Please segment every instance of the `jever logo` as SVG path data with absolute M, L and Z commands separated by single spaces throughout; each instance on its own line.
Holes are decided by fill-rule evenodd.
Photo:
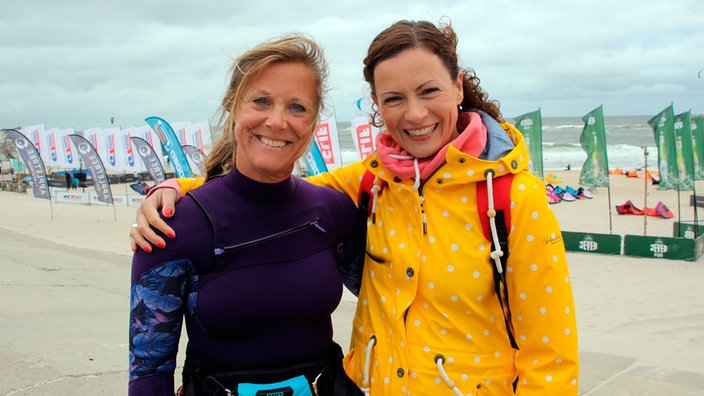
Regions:
M 591 235 L 586 235 L 583 240 L 579 242 L 579 249 L 583 251 L 587 251 L 592 252 L 598 250 L 598 242 L 594 241 Z
M 653 254 L 654 257 L 658 257 L 660 258 L 664 257 L 664 254 L 668 252 L 668 247 L 661 239 L 657 239 L 654 243 L 650 245 L 650 250 Z

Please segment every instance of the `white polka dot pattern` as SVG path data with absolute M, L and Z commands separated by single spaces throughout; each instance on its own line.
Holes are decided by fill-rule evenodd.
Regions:
M 560 231 L 554 215 L 548 206 L 542 181 L 527 173 L 516 173 L 511 187 L 509 255 L 507 274 L 512 322 L 520 349 L 517 354 L 509 345 L 502 312 L 495 293 L 489 256 L 491 244 L 484 236 L 476 203 L 475 185 L 467 182 L 482 179 L 487 162 L 468 157 L 449 147 L 446 163 L 423 187 L 423 207 L 417 192 L 412 190 L 408 181 L 396 182 L 387 178 L 388 184 L 379 195 L 377 222 L 369 226 L 367 251 L 372 255 L 365 263 L 362 293 L 355 318 L 352 345 L 355 351 L 346 357 L 346 369 L 360 385 L 363 374 L 367 343 L 373 334 L 378 341 L 371 351 L 370 379 L 372 395 L 451 395 L 435 363 L 435 357 L 440 354 L 446 359 L 443 368 L 464 394 L 509 394 L 517 367 L 524 373 L 518 386 L 524 396 L 552 395 L 578 395 L 577 334 L 570 280 Z M 513 170 L 512 160 L 525 169 L 528 157 L 524 146 L 494 165 L 499 172 Z M 428 222 L 423 225 L 421 211 Z M 356 197 L 355 190 L 348 195 Z

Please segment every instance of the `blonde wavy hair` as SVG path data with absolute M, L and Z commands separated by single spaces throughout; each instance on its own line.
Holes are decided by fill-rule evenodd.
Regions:
M 236 110 L 244 95 L 260 72 L 268 66 L 277 63 L 300 63 L 308 67 L 316 78 L 316 100 L 313 119 L 309 132 L 313 131 L 317 124 L 321 112 L 325 106 L 324 102 L 328 69 L 322 50 L 314 40 L 304 35 L 298 34 L 289 34 L 260 44 L 239 56 L 234 62 L 229 71 L 230 82 L 219 109 L 219 119 L 218 124 L 222 126 L 223 131 L 221 137 L 215 142 L 212 150 L 205 161 L 206 181 L 229 173 L 235 167 L 237 143 L 235 137 L 235 118 Z

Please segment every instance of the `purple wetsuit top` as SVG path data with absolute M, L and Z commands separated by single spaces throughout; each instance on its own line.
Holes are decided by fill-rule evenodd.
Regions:
M 339 243 L 353 242 L 362 235 L 355 204 L 341 192 L 313 185 L 295 177 L 273 184 L 258 183 L 234 170 L 226 176 L 210 181 L 178 202 L 176 215 L 167 221 L 178 236 L 169 242 L 166 249 L 155 249 L 154 253 L 136 252 L 132 261 L 130 329 L 130 395 L 173 395 L 175 366 L 182 321 L 185 317 L 189 348 L 228 371 L 277 368 L 321 358 L 332 343 L 332 313 L 339 303 L 342 292 L 341 276 L 336 264 L 336 250 Z

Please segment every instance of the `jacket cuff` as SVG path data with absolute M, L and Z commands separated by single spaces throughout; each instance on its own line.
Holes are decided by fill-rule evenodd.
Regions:
M 150 189 L 146 196 L 148 199 L 152 194 L 153 192 L 159 189 L 169 188 L 175 190 L 177 194 L 176 202 L 183 196 L 183 193 L 181 187 L 176 179 L 169 179 Z

